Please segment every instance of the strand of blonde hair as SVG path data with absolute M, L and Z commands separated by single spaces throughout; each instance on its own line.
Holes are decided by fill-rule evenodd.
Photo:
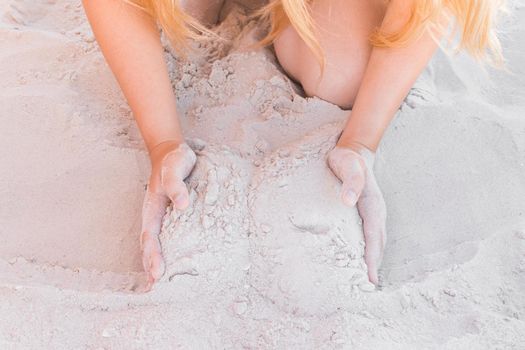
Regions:
M 180 53 L 184 53 L 188 48 L 188 39 L 198 40 L 208 38 L 213 38 L 220 39 L 220 37 L 204 26 L 191 16 L 185 13 L 177 0 L 124 0 L 125 2 L 137 7 L 144 11 L 156 20 L 171 43 L 175 48 L 180 49 Z
M 450 34 L 449 43 L 454 34 L 459 34 L 459 40 L 456 51 L 465 50 L 476 59 L 501 68 L 504 62 L 501 45 L 496 34 L 495 27 L 499 12 L 505 11 L 504 0 L 412 0 L 411 12 L 408 20 L 404 26 L 394 33 L 386 33 L 378 29 L 372 33 L 369 39 L 372 46 L 377 47 L 400 47 L 405 46 L 416 40 L 428 30 L 437 42 L 438 40 L 433 33 L 445 31 L 442 24 L 444 16 L 453 22 L 453 30 Z M 271 44 L 288 25 L 292 25 L 299 35 L 314 54 L 321 66 L 324 66 L 324 58 L 322 50 L 316 37 L 315 28 L 309 9 L 312 0 L 273 0 L 259 12 L 260 17 L 270 22 L 270 29 L 266 37 L 262 39 L 261 44 Z

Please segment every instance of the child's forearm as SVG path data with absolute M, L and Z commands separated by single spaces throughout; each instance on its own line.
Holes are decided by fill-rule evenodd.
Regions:
M 373 48 L 370 58 L 349 119 L 337 145 L 357 148 L 364 146 L 370 150 L 375 151 L 389 123 L 413 84 L 432 56 L 438 46 L 429 34 L 425 33 L 421 38 L 405 47 L 399 48 Z M 392 0 L 389 5 L 381 27 L 386 32 L 394 32 L 408 20 L 410 1 L 400 1 Z
M 168 140 L 183 142 L 183 138 L 176 110 L 176 99 L 170 81 L 158 30 L 154 20 L 140 10 L 120 0 L 84 0 L 83 4 L 97 40 L 106 59 L 118 82 L 133 112 L 149 152 L 157 145 Z

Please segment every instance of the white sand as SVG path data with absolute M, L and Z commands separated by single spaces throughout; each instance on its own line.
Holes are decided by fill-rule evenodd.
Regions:
M 503 40 L 511 74 L 491 70 L 486 74 L 466 56 L 449 57 L 439 52 L 410 93 L 383 140 L 377 157 L 376 173 L 388 206 L 388 242 L 381 274 L 382 290 L 370 292 L 365 273 L 361 227 L 357 213 L 339 203 L 339 184 L 326 167 L 323 156 L 334 143 L 347 113 L 322 100 L 301 98 L 299 90 L 280 71 L 270 50 L 251 51 L 237 48 L 253 41 L 253 33 L 242 35 L 235 45 L 217 44 L 200 48 L 186 64 L 167 54 L 187 138 L 199 155 L 197 167 L 189 178 L 192 206 L 183 213 L 169 211 L 160 236 L 168 269 L 153 292 L 143 295 L 144 280 L 138 243 L 141 202 L 149 170 L 147 155 L 129 110 L 100 53 L 78 3 L 65 0 L 40 2 L 5 0 L 0 5 L 0 165 L 0 293 L 0 349 L 202 349 L 217 348 L 282 349 L 380 349 L 521 349 L 525 347 L 525 96 L 525 6 L 511 2 L 511 16 L 502 23 Z M 234 11 L 219 30 L 233 39 L 240 34 L 246 18 Z

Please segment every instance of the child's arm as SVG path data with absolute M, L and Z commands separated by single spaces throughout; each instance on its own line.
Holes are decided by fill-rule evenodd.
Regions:
M 140 239 L 144 269 L 148 276 L 149 287 L 164 274 L 164 266 L 158 234 L 160 233 L 162 219 L 171 200 L 176 208 L 183 209 L 189 205 L 188 191 L 183 180 L 191 172 L 196 160 L 195 154 L 184 142 L 176 110 L 176 100 L 169 77 L 158 30 L 153 19 L 139 9 L 120 0 L 83 0 L 83 4 L 95 35 L 104 55 L 118 82 L 132 110 L 149 152 L 152 168 L 150 179 L 143 206 L 142 219 L 142 229 Z
M 402 48 L 373 48 L 366 70 L 352 109 L 351 115 L 337 145 L 350 147 L 354 146 L 358 148 L 364 146 L 370 150 L 375 151 L 387 127 L 407 94 L 417 78 L 428 63 L 437 47 L 436 43 L 427 31 L 423 36 L 416 41 Z M 381 28 L 385 32 L 395 32 L 406 23 L 410 14 L 410 7 L 411 1 L 399 1 L 393 0 L 388 6 Z
M 119 84 L 133 112 L 149 152 L 158 144 L 167 141 L 183 142 L 183 138 L 178 120 L 176 108 L 176 99 L 170 81 L 158 30 L 153 19 L 139 9 L 121 0 L 83 0 L 83 4 L 94 33 L 103 53 Z

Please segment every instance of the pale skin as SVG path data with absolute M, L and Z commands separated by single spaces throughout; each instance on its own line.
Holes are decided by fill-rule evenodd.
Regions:
M 365 257 L 371 282 L 378 285 L 378 272 L 386 240 L 386 207 L 373 173 L 374 155 L 385 130 L 411 87 L 438 47 L 428 33 L 407 46 L 400 48 L 372 48 L 367 38 L 377 25 L 386 31 L 394 31 L 404 24 L 409 13 L 409 1 L 319 0 L 313 4 L 312 14 L 319 29 L 318 36 L 325 55 L 326 63 L 323 74 L 315 57 L 292 27 L 287 27 L 274 43 L 277 58 L 288 75 L 301 84 L 308 95 L 316 96 L 346 108 L 352 107 L 351 114 L 335 148 L 328 155 L 328 166 L 342 182 L 342 200 L 349 206 L 357 205 L 363 224 L 366 248 Z M 189 196 L 184 180 L 190 173 L 197 157 L 185 143 L 178 120 L 175 97 L 169 78 L 158 31 L 153 20 L 139 10 L 119 0 L 83 0 L 84 7 L 102 51 L 132 109 L 150 155 L 152 170 L 143 208 L 141 243 L 144 268 L 148 276 L 149 288 L 164 274 L 164 265 L 159 237 L 162 219 L 170 202 L 175 208 L 183 210 L 189 205 Z

